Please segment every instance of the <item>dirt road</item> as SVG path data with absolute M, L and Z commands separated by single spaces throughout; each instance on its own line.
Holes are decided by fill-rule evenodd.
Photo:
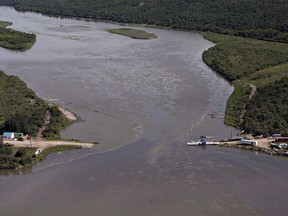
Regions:
M 43 149 L 47 147 L 61 145 L 75 145 L 80 146 L 83 148 L 92 148 L 94 145 L 91 143 L 76 142 L 59 140 L 60 141 L 55 141 L 37 140 L 33 140 L 33 138 L 30 145 L 30 140 L 19 141 L 5 140 L 4 139 L 4 143 L 10 143 L 17 147 L 30 147 L 30 146 L 38 148 Z

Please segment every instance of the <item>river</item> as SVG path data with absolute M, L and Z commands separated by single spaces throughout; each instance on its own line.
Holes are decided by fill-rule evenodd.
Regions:
M 196 148 L 185 146 L 188 140 L 204 135 L 213 136 L 217 139 L 236 135 L 237 130 L 224 125 L 223 119 L 211 119 L 210 114 L 224 115 L 226 102 L 233 90 L 232 86 L 203 63 L 202 52 L 214 45 L 206 40 L 199 33 L 140 27 L 132 27 L 155 33 L 159 38 L 151 40 L 137 40 L 122 36 L 108 33 L 105 29 L 122 27 L 118 24 L 49 17 L 34 13 L 20 13 L 9 7 L 0 7 L 0 20 L 13 22 L 11 28 L 37 34 L 37 40 L 32 49 L 24 52 L 16 52 L 0 48 L 0 69 L 11 75 L 18 75 L 39 96 L 65 107 L 78 115 L 83 120 L 74 124 L 61 132 L 62 137 L 77 139 L 83 141 L 97 141 L 101 143 L 92 149 L 64 152 L 49 155 L 43 162 L 19 171 L 0 171 L 0 205 L 1 215 L 106 215 L 140 215 L 166 215 L 284 215 L 288 209 L 286 203 L 288 185 L 286 181 L 288 175 L 287 160 L 266 155 L 218 147 Z

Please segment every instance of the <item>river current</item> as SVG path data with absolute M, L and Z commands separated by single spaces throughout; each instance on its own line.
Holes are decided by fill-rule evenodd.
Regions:
M 122 36 L 108 33 L 105 28 L 120 28 L 122 25 L 90 21 L 49 17 L 34 13 L 20 13 L 9 7 L 0 7 L 0 20 L 13 22 L 11 28 L 36 34 L 38 39 L 30 50 L 23 52 L 16 52 L 0 48 L 0 69 L 11 75 L 18 75 L 39 96 L 67 108 L 79 116 L 81 120 L 61 132 L 62 137 L 77 139 L 83 141 L 96 141 L 101 143 L 92 149 L 58 153 L 49 155 L 43 162 L 19 171 L 1 171 L 0 176 L 0 205 L 1 215 L 97 215 L 106 216 L 153 215 L 158 216 L 197 215 L 285 215 L 288 209 L 286 204 L 288 187 L 286 180 L 288 176 L 287 160 L 266 155 L 219 147 L 195 148 L 186 146 L 187 141 L 203 135 L 213 136 L 217 139 L 230 137 L 238 131 L 224 125 L 223 119 L 211 119 L 210 114 L 224 115 L 226 102 L 233 90 L 232 86 L 203 63 L 201 53 L 214 45 L 196 32 L 184 32 L 135 26 L 132 27 L 155 33 L 159 38 L 151 40 L 137 40 Z

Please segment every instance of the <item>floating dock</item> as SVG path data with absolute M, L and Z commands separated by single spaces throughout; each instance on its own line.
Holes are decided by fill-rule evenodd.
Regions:
M 220 145 L 220 142 L 212 141 L 205 142 L 197 141 L 196 142 L 190 141 L 192 142 L 187 142 L 187 145 L 192 146 L 198 146 L 213 145 Z

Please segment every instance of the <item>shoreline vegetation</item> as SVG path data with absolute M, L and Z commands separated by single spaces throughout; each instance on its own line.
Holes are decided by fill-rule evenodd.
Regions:
M 12 22 L 0 21 L 0 46 L 7 49 L 20 51 L 24 51 L 30 49 L 36 41 L 36 35 L 34 34 L 27 33 L 16 31 L 7 27 L 12 25 Z
M 135 39 L 141 39 L 148 40 L 157 38 L 157 37 L 154 33 L 150 33 L 143 30 L 140 30 L 128 28 L 121 28 L 117 29 L 104 29 L 110 33 L 122 35 L 128 37 Z
M 227 35 L 223 35 L 209 32 L 203 33 L 203 37 L 217 44 L 203 53 L 203 61 L 210 67 L 232 83 L 234 87 L 234 91 L 228 100 L 226 110 L 225 124 L 235 127 L 247 133 L 251 133 L 256 135 L 261 134 L 267 136 L 276 133 L 284 135 L 288 135 L 288 105 L 287 101 L 288 89 L 288 44 L 263 41 Z
M 39 145 L 34 145 L 31 147 L 29 147 L 29 144 L 25 145 L 21 144 L 20 145 L 16 144 L 12 147 L 5 144 L 0 144 L 0 170 L 7 169 L 20 169 L 26 166 L 30 166 L 35 164 L 45 159 L 46 155 L 53 153 L 79 149 L 88 148 L 92 148 L 91 145 L 93 144 L 83 143 L 67 142 L 63 142 L 60 144 L 50 144 L 46 146 L 41 140 L 41 145 L 46 147 L 40 148 L 39 149 Z M 35 153 L 37 150 L 41 152 L 40 154 L 36 156 Z M 14 141 L 19 143 L 22 141 Z

